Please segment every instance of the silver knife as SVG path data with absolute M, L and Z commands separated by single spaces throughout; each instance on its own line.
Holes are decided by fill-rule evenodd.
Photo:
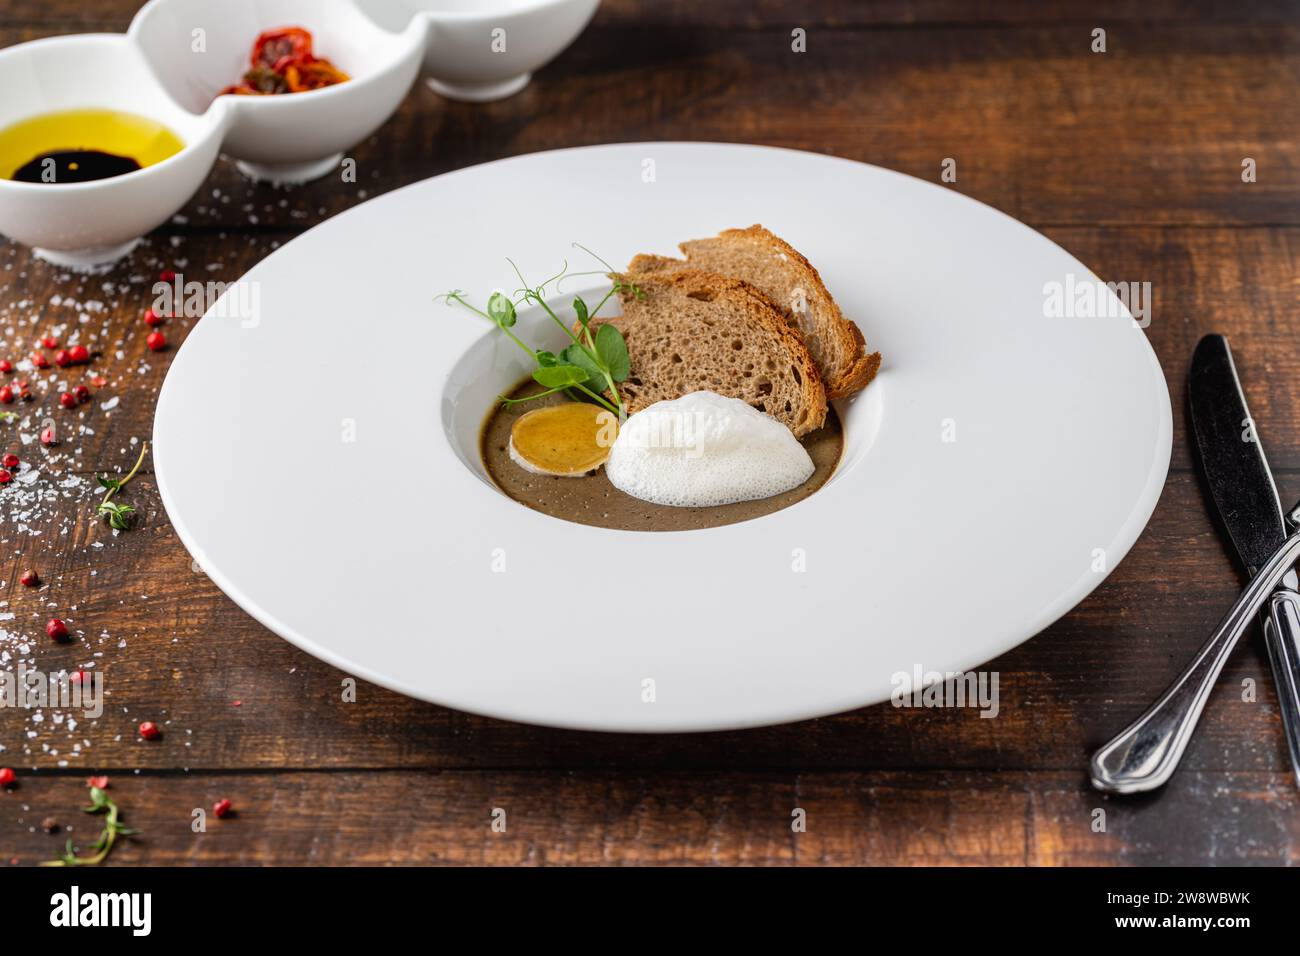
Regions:
M 1253 579 L 1187 669 L 1142 716 L 1096 753 L 1091 763 L 1093 785 L 1100 789 L 1121 794 L 1151 790 L 1165 783 L 1175 770 L 1212 689 L 1233 648 L 1257 612 L 1267 616 L 1266 629 L 1294 768 L 1296 764 L 1297 718 L 1300 713 L 1300 595 L 1295 594 L 1295 563 L 1300 554 L 1300 503 L 1284 519 L 1271 476 L 1253 429 L 1225 339 L 1211 335 L 1201 341 L 1193 358 L 1191 384 L 1193 419 L 1212 494 Z
M 1252 578 L 1290 533 L 1275 484 L 1245 399 L 1226 337 L 1207 334 L 1194 351 L 1189 374 L 1191 424 L 1211 497 L 1241 564 Z M 1300 597 L 1296 570 L 1290 570 L 1261 617 L 1294 774 L 1300 785 L 1300 626 Z

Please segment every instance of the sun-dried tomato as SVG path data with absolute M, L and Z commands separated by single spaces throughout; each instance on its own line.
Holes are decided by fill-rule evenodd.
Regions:
M 258 36 L 253 47 L 250 64 L 255 68 L 262 67 L 275 72 L 282 72 L 278 65 L 283 59 L 311 53 L 313 46 L 312 34 L 306 30 L 294 27 L 263 32 Z
M 251 68 L 246 72 L 239 83 L 225 88 L 222 93 L 241 95 L 272 95 L 310 91 L 334 85 L 348 80 L 349 76 L 326 59 L 316 57 L 312 51 L 313 41 L 311 33 L 296 26 L 264 32 L 259 35 L 253 47 L 250 59 Z
M 281 72 L 290 92 L 299 92 L 323 88 L 345 81 L 349 78 L 326 60 L 318 59 L 309 55 L 305 57 L 300 57 L 287 64 Z

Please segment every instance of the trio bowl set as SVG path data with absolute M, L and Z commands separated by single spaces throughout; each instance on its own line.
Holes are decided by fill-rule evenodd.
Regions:
M 438 94 L 461 101 L 486 102 L 515 94 L 528 84 L 531 74 L 567 47 L 592 18 L 600 0 L 223 0 L 152 0 L 139 10 L 125 34 L 83 34 L 42 39 L 0 50 L 0 130 L 34 116 L 74 110 L 109 110 L 146 118 L 168 128 L 184 145 L 173 156 L 124 175 L 84 182 L 43 183 L 0 178 L 0 233 L 32 248 L 43 259 L 68 268 L 89 269 L 108 265 L 130 251 L 141 237 L 173 216 L 199 188 L 220 154 L 228 155 L 251 178 L 276 183 L 302 183 L 335 170 L 344 153 L 381 126 L 394 112 L 420 73 Z M 314 34 L 317 51 L 349 75 L 347 82 L 287 95 L 245 96 L 222 93 L 247 68 L 249 46 L 264 30 L 300 25 Z

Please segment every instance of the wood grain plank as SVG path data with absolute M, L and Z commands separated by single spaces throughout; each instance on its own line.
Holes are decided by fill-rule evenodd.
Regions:
M 1300 483 L 1283 474 L 1300 469 L 1300 404 L 1300 393 L 1290 385 L 1300 379 L 1300 356 L 1293 344 L 1300 340 L 1300 229 L 1077 227 L 1050 227 L 1044 232 L 1108 281 L 1149 283 L 1154 305 L 1146 334 L 1160 360 L 1170 387 L 1174 417 L 1173 470 L 1188 471 L 1195 467 L 1185 415 L 1185 369 L 1198 339 L 1210 331 L 1229 335 L 1259 433 L 1288 502 L 1300 493 Z M 152 286 L 162 268 L 180 269 L 184 280 L 232 282 L 294 234 L 269 229 L 246 236 L 206 231 L 156 234 L 113 272 L 99 277 L 76 276 L 50 266 L 12 243 L 0 245 L 0 356 L 19 362 L 39 338 L 51 332 L 67 343 L 75 335 L 100 355 L 89 369 L 55 370 L 31 376 L 35 401 L 10 407 L 23 415 L 17 427 L 0 425 L 32 440 L 43 421 L 53 420 L 71 436 L 83 428 L 92 430 L 62 450 L 66 466 L 81 472 L 130 466 L 130 441 L 149 437 L 154 404 L 173 350 L 151 354 L 143 344 L 148 329 L 139 318 L 153 300 Z M 97 373 L 109 379 L 91 404 L 69 413 L 58 406 L 59 392 Z M 888 351 L 889 316 L 857 316 L 871 343 Z M 179 346 L 196 319 L 181 317 L 162 326 L 171 344 Z M 100 405 L 116 398 L 119 404 L 105 412 Z
M 446 102 L 417 86 L 388 125 L 353 151 L 361 178 L 278 190 L 245 182 L 224 160 L 184 211 L 111 275 L 92 279 L 59 273 L 11 244 L 0 245 L 0 352 L 24 354 L 39 334 L 79 339 L 100 353 L 92 369 L 36 375 L 36 400 L 1 431 L 41 475 L 0 493 L 0 673 L 24 661 L 50 671 L 92 666 L 106 676 L 110 697 L 102 718 L 0 708 L 0 764 L 20 769 L 20 786 L 0 795 L 0 855 L 25 864 L 53 855 L 61 841 L 39 827 L 50 814 L 86 834 L 82 779 L 90 770 L 112 770 L 115 795 L 146 834 L 117 853 L 115 863 L 930 864 L 1295 863 L 1300 824 L 1265 659 L 1257 638 L 1231 661 L 1178 775 L 1162 794 L 1134 800 L 1106 800 L 1088 789 L 1083 770 L 1089 751 L 1134 716 L 1181 667 L 1241 584 L 1205 512 L 1185 434 L 1182 376 L 1193 345 L 1208 330 L 1228 333 L 1284 496 L 1300 494 L 1300 408 L 1294 393 L 1300 184 L 1300 106 L 1289 92 L 1300 78 L 1300 13 L 1293 3 L 1162 0 L 1143 5 L 924 0 L 821 4 L 607 0 L 592 27 L 521 96 L 480 108 Z M 833 153 L 936 179 L 942 157 L 958 159 L 958 189 L 1039 227 L 1106 279 L 1152 282 L 1157 302 L 1148 335 L 1170 382 L 1175 411 L 1174 472 L 1147 534 L 1099 590 L 1053 628 L 994 662 L 1002 693 L 1000 717 L 986 721 L 970 710 L 899 710 L 886 706 L 754 732 L 679 736 L 584 735 L 463 715 L 364 685 L 355 704 L 340 700 L 341 672 L 311 659 L 252 622 L 190 561 L 163 513 L 148 465 L 127 496 L 141 511 L 137 529 L 114 536 L 90 514 L 91 471 L 125 469 L 148 431 L 170 353 L 148 353 L 139 317 L 160 268 L 229 281 L 299 231 L 374 195 L 452 168 L 542 149 L 652 138 L 757 142 Z M 0 0 L 0 47 L 54 33 L 125 28 L 136 0 Z M 92 403 L 70 413 L 57 408 L 57 393 L 94 373 L 106 376 Z M 193 834 L 190 809 L 232 797 L 240 815 Z M 46 642 L 40 628 L 52 613 L 66 618 L 79 639 L 65 648 Z M 65 441 L 50 453 L 30 442 L 43 419 L 57 421 Z M 163 723 L 163 739 L 145 744 L 133 732 L 142 718 Z M 1108 28 L 1109 54 L 1088 52 L 1092 26 Z M 16 579 L 36 565 L 47 585 L 30 593 Z M 809 53 L 790 53 L 789 30 L 809 30 Z M 164 326 L 173 346 L 184 340 L 193 318 Z M 1240 161 L 1256 158 L 1260 181 L 1241 183 Z M 492 807 L 507 809 L 507 833 L 490 831 Z M 807 833 L 790 832 L 793 808 L 807 811 Z M 1095 811 L 1106 811 L 1106 832 L 1093 831 Z
M 21 548 L 22 559 L 10 564 L 0 595 L 13 619 L 3 623 L 7 671 L 21 662 L 48 675 L 89 666 L 103 674 L 107 693 L 104 715 L 93 721 L 71 708 L 37 711 L 0 708 L 0 763 L 51 769 L 210 768 L 412 767 L 437 769 L 509 767 L 759 769 L 1003 768 L 1082 771 L 1090 751 L 1138 714 L 1183 667 L 1241 586 L 1200 504 L 1200 493 L 1189 475 L 1173 479 L 1146 534 L 1098 591 L 1056 626 L 986 666 L 999 674 L 1000 710 L 995 720 L 967 710 L 901 709 L 883 705 L 829 718 L 755 731 L 677 736 L 580 733 L 515 725 L 423 704 L 363 683 L 354 703 L 342 699 L 343 674 L 288 645 L 246 616 L 195 567 L 171 531 L 148 476 L 131 485 L 125 497 L 140 507 L 141 525 L 116 536 L 91 519 L 89 504 L 63 504 L 35 529 L 50 531 L 33 539 L 4 526 L 0 549 Z M 1184 761 L 1192 769 L 1282 772 L 1287 764 L 1266 657 L 1257 639 L 1233 656 Z M 66 647 L 44 639 L 43 622 L 54 613 L 67 620 L 79 641 Z M 47 586 L 34 594 L 16 583 L 26 566 L 39 567 Z M 164 726 L 162 740 L 142 742 L 134 727 L 146 718 Z M 1255 684 L 1255 700 L 1242 700 L 1246 680 Z
M 115 274 L 93 280 L 63 275 L 10 246 L 4 275 L 14 277 L 0 312 L 11 350 L 49 331 L 85 335 L 104 354 L 93 367 L 111 379 L 92 404 L 72 413 L 57 409 L 56 396 L 72 379 L 55 372 L 41 377 L 36 401 L 12 430 L 30 440 L 43 417 L 91 431 L 47 454 L 33 443 L 20 447 L 43 471 L 38 492 L 10 488 L 0 498 L 0 547 L 13 551 L 5 594 L 20 615 L 7 630 L 32 638 L 38 663 L 50 670 L 98 662 L 109 676 L 114 706 L 93 734 L 80 735 L 48 723 L 27 741 L 28 722 L 0 713 L 0 740 L 17 764 L 89 766 L 535 766 L 547 760 L 595 767 L 626 761 L 652 766 L 790 766 L 794 753 L 814 767 L 983 765 L 1061 768 L 1082 766 L 1088 750 L 1128 720 L 1179 668 L 1235 592 L 1237 581 L 1208 520 L 1181 436 L 1175 454 L 1176 474 L 1147 535 L 1102 590 L 1056 628 L 997 663 L 1009 704 L 996 722 L 956 713 L 901 714 L 882 708 L 775 731 L 654 741 L 526 730 L 420 705 L 370 688 L 354 708 L 338 704 L 339 673 L 296 652 L 258 627 L 191 567 L 159 508 L 147 471 L 131 492 L 144 513 L 141 528 L 117 539 L 89 518 L 89 471 L 128 467 L 136 442 L 149 436 L 153 405 L 170 353 L 148 353 L 138 316 L 157 270 L 168 265 L 233 280 L 288 233 L 242 239 L 204 232 L 156 238 Z M 1214 328 L 1232 334 L 1253 407 L 1275 464 L 1300 464 L 1300 449 L 1270 439 L 1297 431 L 1300 411 L 1288 382 L 1295 375 L 1294 230 L 1068 228 L 1050 234 L 1107 276 L 1151 279 L 1157 291 L 1157 310 L 1148 331 L 1177 393 L 1181 367 L 1200 333 Z M 1193 766 L 1277 770 L 1284 766 L 1266 667 L 1257 647 L 1235 661 L 1224 687 L 1252 677 L 1260 684 L 1258 705 L 1233 704 L 1227 689 L 1210 712 L 1189 760 Z M 54 608 L 95 639 L 93 648 L 49 648 L 39 636 L 49 606 L 19 612 L 17 576 L 34 563 L 52 584 Z M 134 742 L 135 722 L 161 716 L 177 728 L 160 747 Z M 193 320 L 181 319 L 164 326 L 177 344 Z M 1281 475 L 1284 495 L 1300 492 L 1300 475 Z M 1177 435 L 1183 432 L 1181 401 L 1175 400 Z M 102 311 L 86 306 L 102 295 Z
M 1013 24 L 1055 24 L 1064 21 L 1103 24 L 1135 21 L 1150 23 L 1219 20 L 1259 21 L 1292 20 L 1300 16 L 1294 6 L 1282 0 L 1239 2 L 1232 0 L 1154 0 L 1137 4 L 1121 0 L 1080 3 L 1069 0 L 837 0 L 722 0 L 701 4 L 686 0 L 666 0 L 649 4 L 637 0 L 604 0 L 601 11 L 602 19 L 676 23 L 701 21 L 741 29 L 762 29 L 801 23 L 836 28 L 946 26 L 955 24 L 978 26 Z
M 1107 54 L 1090 53 L 1087 25 L 867 31 L 835 30 L 814 37 L 806 54 L 793 53 L 782 31 L 617 20 L 592 28 L 518 96 L 487 106 L 449 103 L 417 84 L 393 119 L 353 151 L 358 181 L 329 177 L 300 188 L 276 190 L 247 182 L 224 161 L 182 214 L 189 227 L 238 230 L 307 226 L 371 196 L 451 169 L 535 151 L 600 143 L 675 139 L 757 143 L 816 151 L 866 161 L 938 182 L 944 159 L 957 161 L 957 189 L 1035 225 L 1075 223 L 1300 223 L 1300 172 L 1295 131 L 1300 128 L 1300 102 L 1288 94 L 1300 81 L 1300 26 L 1286 23 L 1132 24 L 1113 28 Z M 0 46 L 49 31 L 29 27 L 0 29 Z M 1248 157 L 1258 164 L 1257 182 L 1241 182 L 1242 163 Z
M 708 774 L 452 772 L 137 775 L 113 778 L 110 792 L 141 835 L 113 852 L 112 865 L 154 864 L 401 865 L 1066 865 L 1289 864 L 1300 854 L 1300 803 L 1285 774 L 1184 772 L 1156 799 L 1118 801 L 1090 792 L 1078 775 L 1003 772 L 885 773 L 746 773 Z M 86 792 L 80 779 L 24 777 L 16 790 L 0 794 L 0 845 L 11 864 L 28 864 L 55 856 L 69 833 L 47 834 L 40 825 L 48 817 L 87 841 L 95 822 L 79 813 Z M 236 816 L 206 820 L 206 832 L 192 832 L 192 811 L 231 798 Z M 491 829 L 496 810 L 504 811 L 505 832 Z M 796 810 L 803 810 L 804 832 L 792 830 Z M 1105 831 L 1093 829 L 1103 811 Z
M 1139 5 L 1123 0 L 1096 0 L 1087 4 L 1065 0 L 980 0 L 816 0 L 711 0 L 704 4 L 690 0 L 603 0 L 592 27 L 598 28 L 615 23 L 706 23 L 740 30 L 773 29 L 792 23 L 835 29 L 940 25 L 1052 24 L 1067 20 L 1104 24 L 1119 22 L 1260 21 L 1294 20 L 1300 17 L 1294 5 L 1282 0 L 1147 0 Z M 92 6 L 78 0 L 0 0 L 0 24 L 43 24 L 83 29 L 88 25 L 100 25 L 122 31 L 141 4 L 140 0 L 98 0 Z

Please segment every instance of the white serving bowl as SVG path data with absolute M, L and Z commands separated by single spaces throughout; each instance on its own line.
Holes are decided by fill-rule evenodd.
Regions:
M 102 34 L 47 38 L 0 50 L 0 88 L 9 92 L 0 99 L 0 129 L 32 116 L 72 109 L 109 109 L 142 115 L 166 125 L 184 141 L 184 150 L 159 163 L 115 178 L 82 183 L 44 184 L 0 179 L 0 233 L 34 248 L 38 256 L 70 268 L 89 268 L 115 260 L 130 250 L 140 237 L 167 220 L 193 195 L 215 162 L 227 120 L 224 106 L 198 116 L 182 108 L 156 83 L 134 43 L 126 35 Z
M 186 144 L 180 153 L 160 163 L 122 176 L 82 183 L 38 184 L 0 180 L 0 233 L 35 248 L 37 255 L 69 268 L 96 268 L 113 262 L 182 207 L 201 184 L 221 151 L 233 158 L 248 177 L 278 183 L 300 183 L 329 174 L 345 153 L 390 118 L 424 64 L 435 90 L 458 99 L 485 101 L 510 95 L 526 86 L 532 71 L 554 58 L 588 24 L 600 0 L 222 0 L 150 0 L 135 16 L 126 35 L 97 34 L 48 38 L 0 50 L 0 128 L 53 111 L 104 108 L 145 116 L 169 127 Z M 220 93 L 243 77 L 255 38 L 266 30 L 295 26 L 312 32 L 315 52 L 349 74 L 349 81 L 319 90 L 278 96 L 241 96 Z
M 412 17 L 425 17 L 433 27 L 424 58 L 424 70 L 431 88 L 448 98 L 470 102 L 486 102 L 511 96 L 525 88 L 534 72 L 557 56 L 584 30 L 599 5 L 599 0 L 356 0 L 360 7 L 378 23 L 392 30 L 403 30 Z
M 412 18 L 400 32 L 390 32 L 365 15 L 353 0 L 152 0 L 135 16 L 128 33 L 170 96 L 191 112 L 202 113 L 223 102 L 231 114 L 221 151 L 237 160 L 240 169 L 252 178 L 274 182 L 303 182 L 324 175 L 337 166 L 344 152 L 365 138 L 389 118 L 405 95 L 419 70 L 429 30 L 429 22 Z M 313 91 L 277 96 L 243 96 L 219 93 L 244 75 L 254 40 L 262 31 L 297 25 L 312 32 L 315 54 L 328 59 L 351 77 L 347 82 Z
M 431 27 L 425 18 L 411 18 L 399 34 L 385 29 L 367 17 L 353 0 L 152 0 L 138 12 L 126 35 L 96 34 L 47 38 L 0 50 L 0 128 L 46 113 L 78 109 L 108 109 L 145 116 L 170 128 L 185 144 L 179 153 L 158 164 L 120 176 L 90 182 L 46 184 L 0 180 L 0 233 L 34 248 L 38 256 L 68 268 L 91 269 L 109 264 L 128 252 L 142 236 L 175 214 L 202 184 L 221 150 L 231 156 L 248 176 L 278 182 L 301 182 L 326 174 L 338 165 L 342 152 L 368 136 L 394 112 L 418 73 Z M 220 95 L 245 72 L 251 47 L 261 31 L 297 25 L 313 31 L 317 53 L 332 60 L 351 77 L 347 83 L 309 92 L 267 97 Z

